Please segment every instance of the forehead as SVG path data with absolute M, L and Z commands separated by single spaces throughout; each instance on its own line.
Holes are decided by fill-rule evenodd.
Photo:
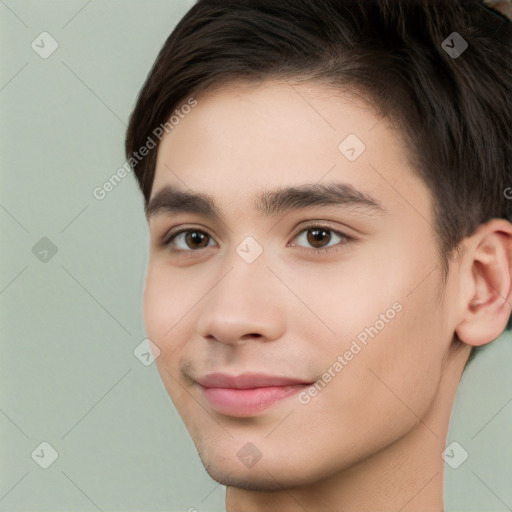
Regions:
M 404 145 L 385 119 L 377 115 L 360 96 L 339 93 L 324 86 L 310 83 L 300 84 L 285 83 L 235 84 L 196 97 L 197 106 L 181 118 L 171 131 L 163 137 L 158 152 L 152 198 L 167 185 L 210 194 L 223 204 L 236 204 L 256 197 L 263 191 L 282 189 L 286 187 L 327 182 L 345 183 L 364 193 L 377 197 L 381 203 L 409 203 L 408 208 L 420 209 L 428 217 L 430 205 L 428 190 L 410 166 Z

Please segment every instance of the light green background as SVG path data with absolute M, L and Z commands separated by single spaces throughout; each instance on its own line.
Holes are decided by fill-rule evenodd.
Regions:
M 145 337 L 141 304 L 148 241 L 142 199 L 131 174 L 100 202 L 92 193 L 124 164 L 123 145 L 126 124 L 138 92 L 162 44 L 191 3 L 185 0 L 149 1 L 0 0 L 2 63 L 0 71 L 1 147 L 0 225 L 2 242 L 0 280 L 1 339 L 0 452 L 0 511 L 149 511 L 224 510 L 224 488 L 208 477 L 181 421 L 169 399 L 154 365 L 145 367 L 132 353 Z M 457 441 L 470 455 L 457 470 L 446 467 L 445 511 L 512 511 L 512 492 L 509 480 L 512 454 L 512 338 L 508 333 L 487 347 L 466 370 L 457 396 L 448 442 Z M 40 468 L 30 455 L 45 440 L 58 452 L 58 459 L 47 469 Z M 58 43 L 58 49 L 44 60 L 30 46 L 46 30 Z M 57 253 L 43 263 L 31 250 L 45 236 L 57 247 Z

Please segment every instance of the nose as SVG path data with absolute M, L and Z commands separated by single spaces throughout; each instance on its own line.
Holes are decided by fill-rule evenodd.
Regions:
M 262 256 L 252 263 L 247 263 L 235 253 L 216 280 L 213 288 L 201 302 L 202 308 L 199 312 L 199 318 L 197 326 L 198 334 L 204 338 L 231 345 L 240 345 L 252 340 L 269 341 L 281 338 L 285 330 L 286 316 L 284 312 L 285 307 L 283 286 L 267 266 L 266 260 Z

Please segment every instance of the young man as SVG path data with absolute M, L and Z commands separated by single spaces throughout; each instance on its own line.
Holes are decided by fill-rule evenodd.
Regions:
M 472 349 L 494 341 L 506 328 L 512 311 L 512 142 L 508 133 L 512 122 L 511 90 L 512 34 L 510 21 L 478 0 L 280 0 L 200 0 L 185 16 L 167 40 L 142 89 L 127 131 L 126 152 L 144 195 L 150 234 L 150 254 L 144 298 L 144 315 L 147 334 L 159 351 L 158 370 L 211 478 L 227 486 L 227 511 L 441 511 L 443 507 L 443 454 L 455 391 Z

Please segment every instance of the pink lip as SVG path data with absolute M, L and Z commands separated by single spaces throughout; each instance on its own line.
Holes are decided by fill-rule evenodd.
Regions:
M 215 373 L 196 380 L 212 408 L 218 412 L 229 416 L 240 417 L 254 416 L 264 411 L 281 400 L 300 391 L 313 383 L 298 379 L 253 373 L 248 373 L 237 376 L 232 376 L 220 373 Z

